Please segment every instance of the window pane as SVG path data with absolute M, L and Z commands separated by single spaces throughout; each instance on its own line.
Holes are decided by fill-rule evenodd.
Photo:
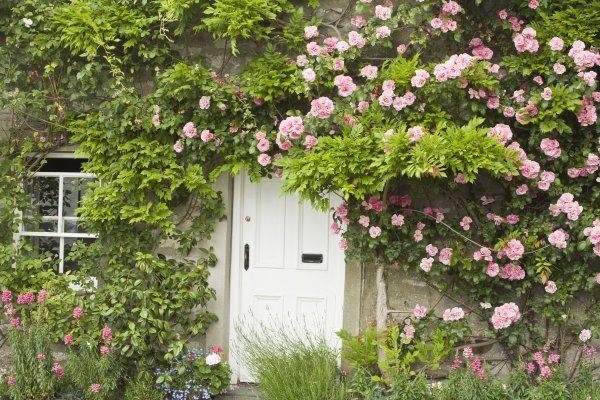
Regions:
M 82 239 L 72 238 L 64 238 L 64 252 L 65 260 L 63 266 L 63 272 L 78 270 L 79 268 L 78 262 L 71 260 L 69 256 L 74 244 L 79 241 L 85 244 L 89 244 L 94 242 L 96 240 L 93 238 L 86 238 Z
M 80 203 L 87 189 L 87 184 L 94 180 L 90 178 L 75 178 L 65 177 L 63 181 L 63 191 L 64 195 L 63 200 L 63 216 L 75 216 L 75 210 L 81 206 Z
M 29 194 L 31 203 L 31 209 L 25 211 L 30 214 L 26 216 L 31 217 L 31 213 L 43 216 L 58 216 L 58 203 L 59 181 L 59 177 L 33 177 L 26 182 L 25 189 L 28 194 Z
M 84 225 L 83 221 L 82 221 L 78 219 L 66 219 L 63 224 L 63 228 L 65 233 L 88 233 L 86 229 L 85 229 L 83 225 Z
M 24 237 L 32 246 L 35 253 L 45 256 L 50 258 L 50 266 L 51 264 L 57 273 L 58 271 L 60 238 L 50 237 Z

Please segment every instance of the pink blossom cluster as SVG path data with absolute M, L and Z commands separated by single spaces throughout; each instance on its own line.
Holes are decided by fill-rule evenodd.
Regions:
M 387 26 L 381 26 L 376 28 L 376 38 L 379 39 L 383 39 L 388 37 L 391 35 L 391 31 L 389 27 Z
M 450 265 L 453 250 L 450 248 L 444 248 L 440 251 L 439 255 L 439 259 L 440 263 L 441 263 L 445 265 Z
M 571 48 L 568 53 L 569 56 L 573 58 L 574 63 L 579 67 L 586 68 L 590 68 L 596 65 L 600 65 L 600 55 L 596 52 L 585 50 L 586 46 L 584 42 L 578 40 L 573 43 Z
M 411 85 L 418 88 L 423 87 L 428 79 L 430 78 L 430 75 L 426 70 L 422 69 L 417 69 L 415 72 L 415 77 L 414 75 L 411 79 Z
M 554 246 L 560 249 L 562 249 L 566 248 L 569 235 L 566 231 L 561 228 L 556 230 L 549 234 L 548 239 L 549 243 Z
M 378 67 L 370 65 L 367 65 L 361 69 L 360 75 L 368 80 L 373 80 L 377 77 Z
M 202 96 L 199 101 L 199 105 L 200 109 L 205 110 L 209 108 L 210 106 L 210 98 L 207 96 Z
M 557 37 L 553 37 L 549 42 L 550 49 L 553 51 L 561 51 L 564 47 L 564 42 L 561 38 Z
M 554 294 L 557 290 L 558 289 L 556 283 L 553 281 L 549 280 L 548 282 L 547 280 L 545 287 L 545 291 L 550 294 Z
M 493 260 L 492 255 L 492 250 L 486 247 L 483 247 L 473 253 L 473 258 L 476 261 L 484 260 L 487 261 L 491 261 Z
M 305 81 L 310 82 L 314 82 L 316 78 L 316 74 L 314 70 L 311 68 L 307 68 L 302 71 L 302 75 Z
M 498 264 L 491 261 L 487 265 L 485 273 L 490 277 L 496 277 L 499 273 L 500 269 Z
M 409 135 L 409 141 L 411 142 L 415 142 L 419 140 L 420 138 L 424 137 L 426 133 L 421 126 L 417 125 L 413 127 L 412 127 L 407 130 L 407 134 Z
M 182 137 L 184 136 L 189 138 L 193 138 L 197 136 L 197 130 L 193 122 L 188 122 L 184 125 L 181 136 Z
M 81 318 L 84 314 L 83 310 L 79 307 L 75 307 L 73 310 L 73 319 L 77 319 Z
M 351 24 L 357 28 L 360 29 L 365 26 L 366 26 L 367 22 L 364 17 L 360 16 L 361 15 L 356 15 L 351 18 Z
M 469 216 L 464 216 L 459 223 L 462 228 L 466 231 L 470 230 L 470 226 L 473 221 Z
M 538 187 L 540 190 L 547 191 L 552 183 L 555 181 L 555 175 L 553 172 L 547 171 L 543 171 L 540 175 L 540 180 L 538 183 Z
M 355 31 L 351 31 L 348 35 L 348 41 L 351 46 L 354 46 L 358 48 L 363 48 L 366 43 L 366 41 L 361 34 Z
M 423 271 L 428 272 L 430 272 L 433 265 L 434 259 L 431 257 L 427 257 L 429 258 L 422 258 L 421 262 L 420 263 L 420 267 Z
M 579 216 L 583 210 L 583 207 L 579 205 L 578 201 L 574 201 L 574 196 L 570 193 L 563 193 L 559 198 L 556 204 L 551 204 L 549 208 L 550 214 L 554 216 L 558 216 L 562 213 L 566 214 L 568 219 L 572 221 L 578 220 Z
M 524 252 L 524 247 L 522 243 L 517 239 L 511 239 L 506 245 L 506 246 L 502 248 L 500 252 L 508 258 L 513 261 L 519 260 L 523 256 Z
M 437 247 L 432 244 L 428 244 L 425 249 L 429 256 L 435 256 L 438 252 L 439 251 Z
M 318 145 L 318 140 L 315 136 L 308 134 L 305 138 L 304 145 L 306 150 L 309 150 Z
M 393 103 L 393 107 L 398 111 L 399 111 L 410 105 L 414 104 L 416 98 L 415 96 L 412 92 L 408 91 L 402 96 L 398 96 L 394 98 Z
M 378 100 L 379 104 L 383 107 L 388 107 L 392 105 L 393 103 L 394 98 L 395 94 L 394 94 L 393 90 L 385 89 L 378 98 Z
M 106 326 L 102 329 L 101 334 L 101 336 L 102 340 L 108 343 L 109 342 L 112 340 L 112 330 L 110 327 Z
M 500 278 L 512 281 L 521 280 L 525 278 L 525 272 L 523 268 L 518 265 L 512 264 L 514 263 L 509 263 L 502 267 Z
M 338 88 L 338 92 L 340 96 L 345 97 L 349 96 L 353 93 L 357 86 L 353 82 L 352 77 L 343 75 L 339 75 L 334 78 L 334 85 Z
M 560 157 L 561 153 L 560 143 L 554 139 L 545 138 L 540 141 L 540 146 L 545 155 L 552 159 Z
M 9 290 L 3 290 L 1 296 L 1 301 L 4 302 L 11 302 L 12 300 L 12 292 Z
M 531 160 L 527 159 L 523 161 L 523 163 L 519 168 L 519 169 L 522 175 L 526 178 L 531 179 L 535 179 L 538 175 L 540 171 L 540 166 L 538 162 Z
M 498 307 L 494 308 L 494 314 L 491 321 L 494 328 L 497 329 L 503 329 L 508 327 L 520 319 L 521 315 L 519 311 L 519 307 L 515 303 L 511 302 Z
M 437 64 L 434 68 L 434 74 L 437 81 L 442 82 L 452 79 L 458 78 L 461 74 L 463 70 L 473 67 L 474 63 L 474 57 L 464 53 L 459 55 L 453 54 L 445 63 Z
M 381 5 L 377 5 L 375 8 L 375 16 L 380 19 L 384 21 L 390 19 L 392 14 L 392 8 L 390 7 L 386 7 Z
M 443 4 L 441 11 L 438 17 L 431 19 L 430 25 L 435 29 L 440 29 L 442 32 L 455 31 L 457 27 L 457 22 L 450 17 L 455 15 L 462 11 L 462 7 L 456 2 L 451 0 Z
M 318 37 L 319 35 L 318 27 L 316 26 L 311 26 L 313 25 L 309 26 L 306 26 L 304 29 L 304 39 L 307 40 L 309 40 Z
M 482 362 L 479 358 L 475 359 L 471 362 L 470 367 L 473 372 L 477 374 L 480 379 L 483 380 L 485 379 L 485 370 L 483 369 Z M 464 351 L 463 354 L 464 356 Z
M 512 139 L 513 135 L 511 128 L 505 124 L 496 124 L 486 135 L 490 137 L 495 137 L 501 144 L 505 144 Z
M 594 246 L 594 253 L 600 257 L 600 219 L 595 219 L 593 222 L 591 227 L 586 227 L 583 232 L 584 234 L 590 241 Z
M 595 71 L 588 71 L 586 72 L 582 71 L 578 73 L 578 77 L 580 77 L 587 85 L 591 87 L 595 85 L 596 84 L 596 80 L 597 74 Z
M 452 307 L 454 308 L 444 310 L 443 313 L 442 317 L 444 321 L 456 321 L 461 319 L 464 318 L 465 314 L 463 309 L 459 307 Z
M 36 298 L 33 292 L 29 291 L 23 294 L 19 294 L 17 300 L 17 304 L 32 304 L 35 300 Z
M 299 139 L 304 131 L 304 127 L 303 122 L 301 117 L 295 116 L 290 116 L 280 122 L 279 129 L 279 134 L 285 137 L 289 137 L 291 139 Z
M 473 38 L 469 44 L 472 49 L 472 53 L 474 57 L 479 60 L 490 60 L 493 56 L 494 53 L 491 49 L 484 45 L 482 38 Z M 493 73 L 495 72 L 489 71 Z
M 55 362 L 52 366 L 51 371 L 56 375 L 58 379 L 62 379 L 64 376 L 64 372 L 60 364 L 56 363 Z
M 317 99 L 312 100 L 311 104 L 311 108 L 310 112 L 312 115 L 321 119 L 325 119 L 329 118 L 334 110 L 334 104 L 332 100 L 327 97 L 322 96 Z
M 539 47 L 539 43 L 536 38 L 537 33 L 533 28 L 527 27 L 520 33 L 516 34 L 513 40 L 515 47 L 518 52 L 525 52 L 525 51 L 534 53 L 538 51 Z
M 587 329 L 583 329 L 580 333 L 579 335 L 579 339 L 583 342 L 586 342 L 590 340 L 592 335 L 591 334 L 591 330 Z
M 533 354 L 534 362 L 527 362 L 526 367 L 527 373 L 531 375 L 532 374 L 539 370 L 539 375 L 540 379 L 548 378 L 552 376 L 553 371 L 550 365 L 557 364 L 560 360 L 560 355 L 552 353 L 546 355 L 549 351 L 549 346 L 544 346 L 544 351 L 543 353 L 539 351 Z
M 583 98 L 581 108 L 577 116 L 579 123 L 583 126 L 589 126 L 595 123 L 597 119 L 596 108 L 594 104 L 593 98 L 587 96 Z
M 427 313 L 427 308 L 418 304 L 417 303 L 413 311 L 413 314 L 416 319 L 419 320 L 425 317 Z

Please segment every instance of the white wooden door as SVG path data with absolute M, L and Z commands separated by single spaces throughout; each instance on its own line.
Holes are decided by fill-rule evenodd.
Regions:
M 287 325 L 299 323 L 305 326 L 308 331 L 325 334 L 332 344 L 337 344 L 335 333 L 342 328 L 342 318 L 344 275 L 344 253 L 338 246 L 339 238 L 328 231 L 332 220 L 330 213 L 316 211 L 307 203 L 300 204 L 297 196 L 282 196 L 280 190 L 280 179 L 264 179 L 259 183 L 251 183 L 243 173 L 235 182 L 232 257 L 232 302 L 231 329 L 232 365 L 234 372 L 241 381 L 252 381 L 251 377 L 245 367 L 235 359 L 236 342 L 234 325 L 243 320 L 245 324 L 259 321 L 269 325 L 278 320 Z

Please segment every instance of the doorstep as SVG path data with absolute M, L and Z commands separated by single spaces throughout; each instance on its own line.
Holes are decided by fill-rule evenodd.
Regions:
M 241 384 L 237 385 L 231 385 L 231 386 L 227 393 L 217 396 L 214 400 L 259 400 L 261 397 L 256 385 L 250 384 Z

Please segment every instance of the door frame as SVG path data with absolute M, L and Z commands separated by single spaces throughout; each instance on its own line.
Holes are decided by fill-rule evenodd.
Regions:
M 229 363 L 232 369 L 231 383 L 235 384 L 239 382 L 238 370 L 238 361 L 234 352 L 235 332 L 235 324 L 241 312 L 242 290 L 242 280 L 243 254 L 241 242 L 242 236 L 243 200 L 243 193 L 247 182 L 253 183 L 248 180 L 246 171 L 242 170 L 239 174 L 234 177 L 233 194 L 231 248 L 230 285 L 230 290 L 229 303 L 230 307 L 229 324 Z M 343 328 L 344 293 L 345 285 L 345 259 L 344 252 L 336 246 L 329 246 L 335 249 L 329 255 L 332 265 L 336 267 L 336 279 L 333 285 L 334 287 L 336 299 L 336 306 L 334 318 L 335 324 L 334 328 L 336 332 Z

